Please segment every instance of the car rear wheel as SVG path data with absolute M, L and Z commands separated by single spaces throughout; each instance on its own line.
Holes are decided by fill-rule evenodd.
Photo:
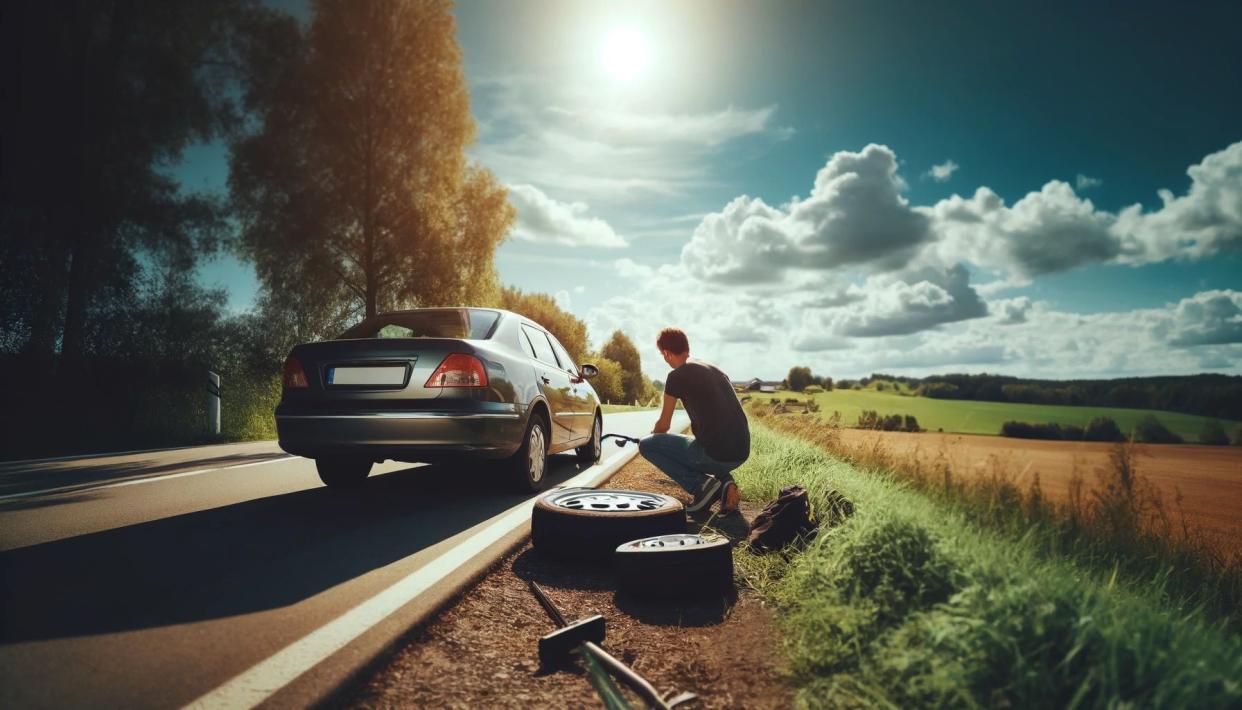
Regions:
M 318 473 L 322 481 L 327 487 L 335 489 L 348 489 L 360 487 L 369 475 L 373 462 L 365 458 L 349 457 L 320 457 L 315 460 Z
M 595 415 L 591 439 L 587 444 L 575 449 L 579 462 L 591 465 L 599 461 L 602 451 L 601 439 L 602 433 L 602 421 L 599 415 Z
M 522 443 L 515 455 L 501 463 L 510 487 L 519 492 L 529 493 L 541 490 L 546 483 L 548 438 L 547 425 L 542 417 L 534 413 L 530 418 Z
M 537 552 L 558 557 L 595 559 L 602 562 L 609 559 L 619 545 L 628 541 L 663 534 L 686 533 L 685 507 L 675 498 L 661 494 L 616 489 L 567 488 L 549 493 L 537 499 L 532 512 L 532 542 Z

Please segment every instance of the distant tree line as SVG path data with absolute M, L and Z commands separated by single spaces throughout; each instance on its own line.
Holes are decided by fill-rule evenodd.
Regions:
M 1063 381 L 1037 380 L 986 374 L 950 374 L 926 377 L 919 380 L 917 393 L 933 398 L 1062 405 L 1113 407 L 1165 410 L 1225 419 L 1242 420 L 1242 377 L 1214 374 L 1117 379 L 1113 380 L 1079 380 Z

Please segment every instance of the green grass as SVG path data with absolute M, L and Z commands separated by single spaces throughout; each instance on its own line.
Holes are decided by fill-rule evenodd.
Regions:
M 777 433 L 755 420 L 752 427 L 752 457 L 735 475 L 747 499 L 772 500 L 782 486 L 797 483 L 807 487 L 813 504 L 822 509 L 829 490 L 837 490 L 855 502 L 857 513 L 842 524 L 825 529 L 799 554 L 751 555 L 743 546 L 734 554 L 739 575 L 778 606 L 778 619 L 800 707 L 1238 707 L 1242 701 L 1242 637 L 1166 590 L 1162 579 L 1128 580 L 1106 566 L 1045 553 L 1037 528 L 1025 534 L 1002 533 L 971 521 L 961 509 L 914 490 L 894 474 L 862 471 L 795 437 Z
M 898 394 L 890 391 L 865 390 L 835 390 L 813 395 L 814 400 L 821 406 L 820 417 L 827 419 L 835 411 L 841 412 L 843 424 L 849 426 L 854 424 L 862 410 L 875 410 L 881 414 L 908 414 L 916 417 L 921 427 L 930 431 L 997 435 L 1003 423 L 1009 420 L 1083 426 L 1098 416 L 1112 417 L 1123 432 L 1129 432 L 1142 417 L 1150 413 L 1189 443 L 1197 442 L 1204 425 L 1210 418 L 1193 415 L 1153 410 L 1118 408 L 1067 406 L 937 399 Z M 775 394 L 752 395 L 760 403 L 772 397 L 807 399 L 809 395 L 783 391 Z M 1219 420 L 1226 431 L 1233 431 L 1236 422 Z

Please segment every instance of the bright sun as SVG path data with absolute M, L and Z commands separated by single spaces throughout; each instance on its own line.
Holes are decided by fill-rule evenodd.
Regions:
M 601 60 L 604 70 L 614 78 L 623 81 L 629 81 L 643 74 L 650 62 L 650 49 L 645 37 L 632 28 L 621 27 L 610 30 L 601 46 Z

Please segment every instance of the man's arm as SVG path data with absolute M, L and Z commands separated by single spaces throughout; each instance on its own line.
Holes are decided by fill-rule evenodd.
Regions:
M 671 421 L 676 404 L 678 398 L 665 394 L 663 398 L 663 408 L 659 418 L 653 428 L 652 433 L 667 433 L 671 426 Z

